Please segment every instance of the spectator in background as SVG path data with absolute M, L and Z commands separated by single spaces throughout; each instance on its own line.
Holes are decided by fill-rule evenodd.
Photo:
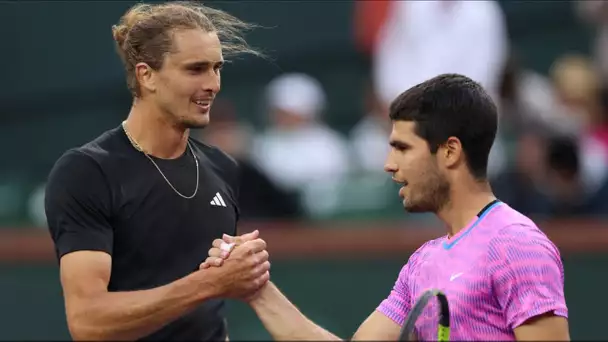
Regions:
M 576 134 L 579 126 L 576 119 L 569 115 L 559 104 L 554 86 L 549 78 L 534 71 L 523 67 L 520 60 L 512 52 L 505 66 L 499 91 L 499 105 L 501 113 L 501 121 L 499 126 L 503 134 L 509 138 L 518 139 L 517 134 L 532 126 L 547 133 L 560 134 Z
M 605 180 L 596 191 L 590 194 L 585 190 L 582 177 L 581 170 L 580 150 L 575 139 L 571 137 L 555 137 L 549 141 L 546 157 L 548 166 L 547 183 L 546 188 L 550 196 L 551 208 L 549 214 L 554 217 L 597 216 L 606 216 L 608 213 L 608 184 Z
M 597 1 L 579 0 L 574 3 L 577 11 L 581 19 L 595 27 L 596 31 L 596 36 L 594 46 L 594 63 L 603 80 L 608 78 L 608 1 Z
M 596 71 L 590 59 L 582 55 L 572 54 L 568 54 L 559 57 L 555 60 L 550 69 L 549 73 L 552 80 L 557 98 L 560 104 L 568 114 L 574 119 L 580 132 L 588 132 L 590 127 L 594 125 L 599 112 L 600 107 L 599 94 L 600 96 L 601 83 Z
M 592 136 L 603 148 L 606 153 L 608 153 L 608 85 L 603 85 L 600 96 L 600 108 L 596 119 L 596 123 L 592 129 Z
M 596 140 L 599 143 L 608 151 L 608 82 L 605 81 L 608 79 L 608 1 L 577 1 L 576 4 L 578 12 L 582 19 L 596 27 L 596 36 L 594 56 L 595 68 L 600 75 L 601 91 L 601 107 L 598 114 L 596 124 L 593 130 L 592 135 Z
M 573 134 L 577 139 L 577 145 L 580 149 L 580 170 L 584 184 L 585 191 L 590 194 L 596 191 L 605 181 L 608 175 L 608 150 L 594 134 L 601 120 L 600 81 L 596 72 L 590 60 L 583 56 L 577 55 L 566 55 L 557 59 L 553 64 L 550 70 L 550 75 L 561 111 L 570 117 L 573 124 Z
M 608 132 L 606 116 L 606 112 L 608 101 L 608 90 L 605 84 L 599 76 L 591 61 L 587 57 L 579 55 L 567 55 L 558 59 L 554 64 L 552 70 L 553 79 L 559 95 L 560 101 L 570 115 L 574 117 L 579 123 L 580 133 L 587 135 L 591 143 L 601 146 L 602 154 L 608 154 Z
M 366 115 L 354 126 L 350 133 L 350 142 L 354 159 L 360 171 L 372 173 L 377 172 L 384 174 L 383 168 L 387 156 L 390 150 L 388 142 L 391 129 L 391 123 L 388 116 L 388 109 L 384 102 L 380 101 L 375 92 L 371 83 L 366 83 L 364 108 Z
M 373 1 L 354 1 L 354 34 L 355 44 L 357 48 L 365 57 L 371 57 L 374 51 L 382 29 L 396 1 L 390 0 L 377 0 Z
M 508 40 L 505 21 L 501 8 L 496 1 L 441 1 L 396 1 L 391 3 L 383 24 L 377 35 L 372 58 L 376 89 L 385 102 L 390 102 L 399 93 L 425 80 L 444 73 L 457 73 L 465 75 L 482 84 L 489 93 L 496 96 L 502 70 L 507 58 L 508 50 Z
M 540 132 L 542 132 L 541 128 L 537 126 L 529 127 L 518 136 L 515 145 L 514 162 L 509 164 L 508 168 L 492 181 L 492 187 L 497 197 L 525 215 L 530 216 L 545 214 L 549 211 L 549 204 L 547 198 L 542 191 L 543 181 L 546 174 L 545 153 L 546 155 L 545 138 Z
M 377 5 L 374 13 L 383 18 L 372 21 L 359 20 L 358 24 L 369 25 L 377 33 L 371 33 L 371 38 L 358 33 L 359 45 L 362 49 L 373 48 L 371 57 L 375 89 L 383 102 L 388 104 L 400 93 L 417 84 L 443 73 L 457 73 L 465 75 L 480 83 L 496 101 L 502 71 L 508 55 L 508 40 L 505 21 L 501 8 L 496 1 L 477 1 L 441 0 L 439 1 L 394 1 L 389 4 Z M 488 169 L 490 179 L 500 172 L 506 164 L 503 141 L 498 137 L 491 151 Z M 382 25 L 378 24 L 377 20 L 383 20 Z M 364 31 L 360 27 L 357 32 Z
M 348 144 L 344 138 L 337 132 L 331 129 L 320 120 L 320 116 L 326 106 L 326 96 L 320 82 L 308 75 L 300 73 L 287 73 L 279 76 L 270 82 L 266 90 L 270 124 L 267 130 L 255 139 L 253 155 L 255 161 L 272 180 L 285 189 L 298 191 L 310 183 L 330 179 L 337 179 L 347 174 L 350 168 Z
M 230 102 L 220 100 L 216 100 L 212 109 L 213 115 L 213 124 L 198 132 L 196 137 L 203 141 L 221 149 L 237 161 L 240 172 L 239 206 L 240 208 L 240 220 L 278 219 L 297 218 L 300 214 L 299 201 L 297 194 L 286 191 L 277 186 L 255 165 L 250 160 L 250 147 L 252 131 L 247 125 L 237 120 L 234 108 Z

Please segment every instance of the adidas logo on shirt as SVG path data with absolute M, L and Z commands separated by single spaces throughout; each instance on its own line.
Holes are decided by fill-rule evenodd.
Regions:
M 227 207 L 226 204 L 223 199 L 219 192 L 218 192 L 213 198 L 210 203 L 213 206 L 218 206 Z

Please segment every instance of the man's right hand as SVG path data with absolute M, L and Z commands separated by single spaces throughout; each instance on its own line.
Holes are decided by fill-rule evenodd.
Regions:
M 228 257 L 223 262 L 222 267 L 204 267 L 201 264 L 201 271 L 205 277 L 209 277 L 213 279 L 211 286 L 215 286 L 218 297 L 229 298 L 247 298 L 258 290 L 267 283 L 270 277 L 269 273 L 270 265 L 265 241 L 261 239 L 253 239 L 255 240 L 244 241 L 236 248 L 230 252 Z
M 255 231 L 238 236 L 232 236 L 225 234 L 223 235 L 222 239 L 215 239 L 212 244 L 212 248 L 208 252 L 208 257 L 200 266 L 201 269 L 205 269 L 213 266 L 218 267 L 222 265 L 225 259 L 229 257 L 234 248 L 243 244 L 243 243 L 257 239 L 260 231 L 256 230 Z

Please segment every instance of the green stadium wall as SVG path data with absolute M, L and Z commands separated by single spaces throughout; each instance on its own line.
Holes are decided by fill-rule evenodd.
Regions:
M 273 261 L 272 279 L 307 316 L 317 323 L 344 338 L 350 337 L 357 327 L 375 308 L 388 293 L 406 258 L 372 261 Z M 66 326 L 60 285 L 58 279 L 58 269 L 54 266 L 30 264 L 5 264 L 0 267 L 0 328 L 0 340 L 64 340 L 69 338 Z M 566 294 L 570 312 L 571 335 L 573 340 L 605 339 L 606 335 L 601 320 L 604 316 L 603 308 L 608 306 L 608 299 L 601 294 L 608 281 L 608 276 L 605 270 L 608 263 L 608 254 L 598 255 L 575 254 L 565 256 L 566 282 Z M 262 340 L 270 338 L 250 308 L 240 302 L 229 301 L 228 312 L 231 340 Z

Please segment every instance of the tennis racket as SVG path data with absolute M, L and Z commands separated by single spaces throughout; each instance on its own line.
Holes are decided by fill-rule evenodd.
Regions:
M 440 307 L 437 336 L 437 341 L 449 341 L 450 331 L 450 315 L 448 301 L 445 294 L 438 290 L 426 290 L 417 301 L 410 312 L 403 325 L 399 337 L 399 341 L 411 341 L 412 335 L 414 332 L 416 322 L 431 299 L 435 297 L 439 300 Z

